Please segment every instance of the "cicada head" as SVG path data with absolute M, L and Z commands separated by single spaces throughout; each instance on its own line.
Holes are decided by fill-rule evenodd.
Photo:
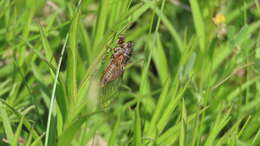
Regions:
M 117 43 L 119 46 L 123 46 L 124 42 L 125 42 L 125 38 L 123 36 L 119 36 L 117 42 Z
M 134 44 L 132 41 L 128 41 L 127 44 L 127 46 L 125 47 L 129 48 L 133 48 Z
M 132 55 L 133 49 L 133 45 L 134 45 L 132 41 L 129 41 L 129 43 L 128 41 L 124 50 L 124 56 L 126 57 L 125 62 L 126 64 Z
M 130 42 L 127 42 L 127 45 L 125 49 L 125 54 L 130 57 L 131 57 L 133 50 L 133 45 L 134 45 L 132 41 L 128 41 Z

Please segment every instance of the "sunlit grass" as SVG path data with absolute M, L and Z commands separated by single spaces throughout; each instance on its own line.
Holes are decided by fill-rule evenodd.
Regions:
M 233 1 L 225 0 L 221 1 L 215 0 L 206 1 L 192 0 L 179 1 L 175 0 L 163 0 L 159 1 L 149 0 L 138 1 L 134 0 L 109 0 L 94 1 L 60 0 L 46 1 L 22 0 L 18 1 L 0 0 L 0 121 L 0 145 L 32 145 L 36 146 L 71 145 L 79 146 L 92 145 L 137 145 L 156 145 L 160 146 L 177 145 L 207 146 L 218 145 L 260 145 L 260 110 L 258 106 L 260 93 L 259 75 L 260 49 L 259 19 L 260 15 L 259 2 L 255 0 Z M 135 43 L 133 55 L 125 69 L 124 75 L 118 80 L 111 83 L 105 88 L 101 88 L 99 84 L 101 75 L 109 61 L 112 53 L 109 49 L 116 46 L 116 40 L 119 35 L 124 35 L 127 41 L 131 40 Z

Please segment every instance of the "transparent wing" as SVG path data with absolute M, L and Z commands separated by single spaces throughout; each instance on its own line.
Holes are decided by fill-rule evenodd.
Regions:
M 124 67 L 123 64 L 115 64 L 115 62 L 112 66 L 110 65 L 106 70 L 106 71 L 101 80 L 101 84 L 103 82 L 105 82 L 105 85 L 101 87 L 101 93 L 99 99 L 100 106 L 104 108 L 108 108 L 112 101 L 116 99 L 120 93 L 120 92 L 119 88 L 122 82 L 122 75 L 124 71 Z M 103 79 L 106 78 L 108 79 Z

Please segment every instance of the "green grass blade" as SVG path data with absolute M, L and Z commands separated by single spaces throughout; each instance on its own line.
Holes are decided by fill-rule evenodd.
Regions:
M 28 138 L 26 140 L 26 145 L 24 146 L 30 146 L 32 141 L 33 131 L 30 131 Z
M 230 101 L 237 97 L 241 92 L 242 91 L 246 90 L 248 87 L 255 83 L 259 80 L 260 80 L 260 79 L 259 75 L 258 77 L 256 77 L 246 82 L 242 85 L 241 84 L 241 88 L 236 89 L 231 92 L 227 97 L 228 100 Z
M 41 142 L 41 141 L 45 135 L 44 134 L 42 135 L 35 140 L 30 146 L 38 146 Z
M 135 112 L 134 127 L 134 145 L 137 146 L 142 146 L 142 135 L 141 124 L 141 120 L 138 106 Z
M 1 101 L 0 104 L 0 111 L 3 124 L 3 125 L 5 132 L 5 133 L 7 137 L 7 139 L 10 143 L 14 141 L 14 136 L 13 131 L 11 126 L 11 122 L 9 118 L 5 109 L 5 107 L 2 103 Z
M 168 29 L 170 33 L 176 42 L 178 48 L 180 52 L 182 52 L 184 48 L 184 45 L 182 40 L 180 36 L 176 30 L 173 26 L 168 18 L 157 8 L 153 2 L 147 2 L 147 5 L 159 16 L 161 20 Z
M 165 106 L 166 100 L 167 102 L 167 97 L 169 89 L 169 81 L 167 81 L 159 98 L 159 100 L 156 106 L 156 109 L 154 111 L 150 124 L 149 128 L 147 133 L 146 133 L 148 137 L 154 136 L 156 135 L 154 135 L 157 129 L 156 125 L 159 120 L 160 120 L 163 110 Z
M 76 10 L 75 15 L 72 20 L 71 27 L 70 25 L 69 40 L 69 46 L 67 50 L 68 57 L 67 60 L 67 71 L 66 80 L 68 95 L 72 102 L 74 103 L 75 101 L 76 96 L 77 92 L 77 55 L 78 55 L 77 48 L 77 35 L 79 19 L 80 15 L 80 11 L 78 10 Z
M 186 85 L 181 89 L 177 95 L 178 96 L 174 96 L 175 95 L 174 93 L 170 93 L 173 95 L 173 97 L 171 98 L 162 115 L 161 118 L 158 123 L 158 130 L 161 132 L 165 127 L 170 118 L 172 113 L 175 109 L 180 101 L 188 85 L 188 83 L 186 83 Z
M 153 60 L 155 63 L 157 70 L 159 70 L 159 74 L 161 82 L 163 85 L 169 78 L 169 71 L 168 64 L 164 49 L 161 41 L 159 35 L 157 35 L 156 38 L 156 45 L 152 45 L 153 42 L 150 43 L 150 47 L 154 47 L 153 50 L 154 50 L 152 55 L 153 59 Z
M 114 146 L 116 144 L 117 140 L 116 138 L 118 137 L 116 137 L 118 134 L 118 132 L 120 128 L 119 128 L 121 120 L 120 115 L 119 115 L 113 128 L 113 130 L 111 135 L 109 139 L 108 146 Z
M 168 144 L 172 144 L 176 141 L 179 136 L 180 132 L 179 132 L 181 129 L 181 124 L 182 123 L 178 122 L 171 127 L 165 131 L 164 132 L 164 133 L 159 136 L 157 140 L 157 143 L 160 145 Z M 205 112 L 206 108 L 203 109 L 197 113 L 195 113 L 187 117 L 187 124 L 191 123 L 192 121 L 196 120 L 196 116 L 197 117 L 203 113 Z
M 81 39 L 82 40 L 82 44 L 86 51 L 84 52 L 88 53 L 86 55 L 89 63 L 94 59 L 91 53 L 92 49 L 91 46 L 92 46 L 89 36 L 88 32 L 86 31 L 83 25 L 83 24 L 80 23 L 79 25 L 81 26 L 79 26 Z
M 70 144 L 72 143 L 72 139 L 75 137 L 76 133 L 78 133 L 81 128 L 83 123 L 90 118 L 90 116 L 97 114 L 99 112 L 93 112 L 95 113 L 88 114 L 78 118 L 78 119 L 74 121 L 64 129 L 64 131 L 60 137 L 59 138 L 57 146 L 71 145 Z
M 225 125 L 226 127 L 226 125 L 230 120 L 231 119 L 229 115 L 231 110 L 229 111 L 223 115 L 222 113 L 219 114 L 214 124 L 214 125 L 211 129 L 208 137 L 205 143 L 205 146 L 211 146 L 213 145 L 215 140 L 216 140 L 217 135 L 218 135 L 222 128 L 224 128 Z
M 109 10 L 110 7 L 107 0 L 101 0 L 98 11 L 98 15 L 97 22 L 95 29 L 94 48 L 93 46 L 93 48 L 97 49 L 92 51 L 96 52 L 95 54 L 99 53 L 100 52 L 100 48 L 97 48 L 98 45 L 102 39 L 104 35 L 106 26 L 107 24 L 107 17 Z
M 52 61 L 51 60 L 53 56 L 53 52 L 48 41 L 45 29 L 41 26 L 39 26 L 40 31 L 40 35 L 44 50 L 45 50 L 46 57 L 48 61 Z M 57 66 L 55 61 L 53 64 L 55 67 Z
M 55 99 L 55 95 L 57 86 L 58 78 L 60 70 L 61 64 L 65 50 L 68 39 L 68 34 L 65 39 L 65 42 L 62 49 L 61 55 L 59 61 L 58 68 L 56 72 L 55 78 L 52 91 L 51 101 L 49 110 L 48 119 L 46 132 L 45 141 L 45 146 L 48 146 L 49 141 L 49 137 L 50 133 L 49 132 L 51 127 L 50 123 L 51 125 L 51 120 L 53 112 L 54 105 Z
M 181 127 L 179 141 L 179 145 L 182 146 L 183 146 L 187 145 L 185 141 L 186 141 L 188 137 L 187 138 L 186 129 L 186 125 L 187 117 L 186 112 L 185 101 L 183 98 L 182 103 L 182 112 L 181 123 Z
M 11 145 L 14 146 L 16 146 L 18 143 L 19 139 L 21 135 L 22 128 L 24 117 L 22 117 L 17 128 L 15 133 L 14 138 Z
M 37 139 L 39 136 L 29 121 L 25 116 L 24 118 L 24 123 L 23 123 L 26 128 L 30 131 L 31 131 L 32 135 L 34 139 Z M 3 100 L 0 100 L 1 101 L 0 104 L 4 104 L 7 108 L 8 106 L 8 109 L 12 111 L 12 113 L 13 113 L 18 117 L 21 119 L 22 116 L 23 118 L 23 115 L 16 110 L 11 106 Z M 39 146 L 40 146 L 44 145 L 40 142 Z
M 205 32 L 204 28 L 205 29 L 204 21 L 200 10 L 201 10 L 199 6 L 199 4 L 197 0 L 189 0 L 190 2 L 190 3 L 192 10 L 193 20 L 195 27 L 196 32 L 199 39 L 200 47 L 200 49 L 203 53 L 205 50 L 205 43 L 206 41 Z

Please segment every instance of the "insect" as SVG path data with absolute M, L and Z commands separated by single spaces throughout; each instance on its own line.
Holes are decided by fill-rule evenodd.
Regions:
M 125 42 L 125 41 L 124 37 L 119 37 L 117 42 L 118 46 L 112 50 L 114 50 L 113 56 L 112 54 L 112 59 L 110 63 L 105 70 L 105 71 L 101 79 L 101 87 L 105 87 L 109 82 L 118 79 L 123 74 L 124 70 L 124 69 L 132 54 L 133 48 L 133 42 L 131 41 Z

